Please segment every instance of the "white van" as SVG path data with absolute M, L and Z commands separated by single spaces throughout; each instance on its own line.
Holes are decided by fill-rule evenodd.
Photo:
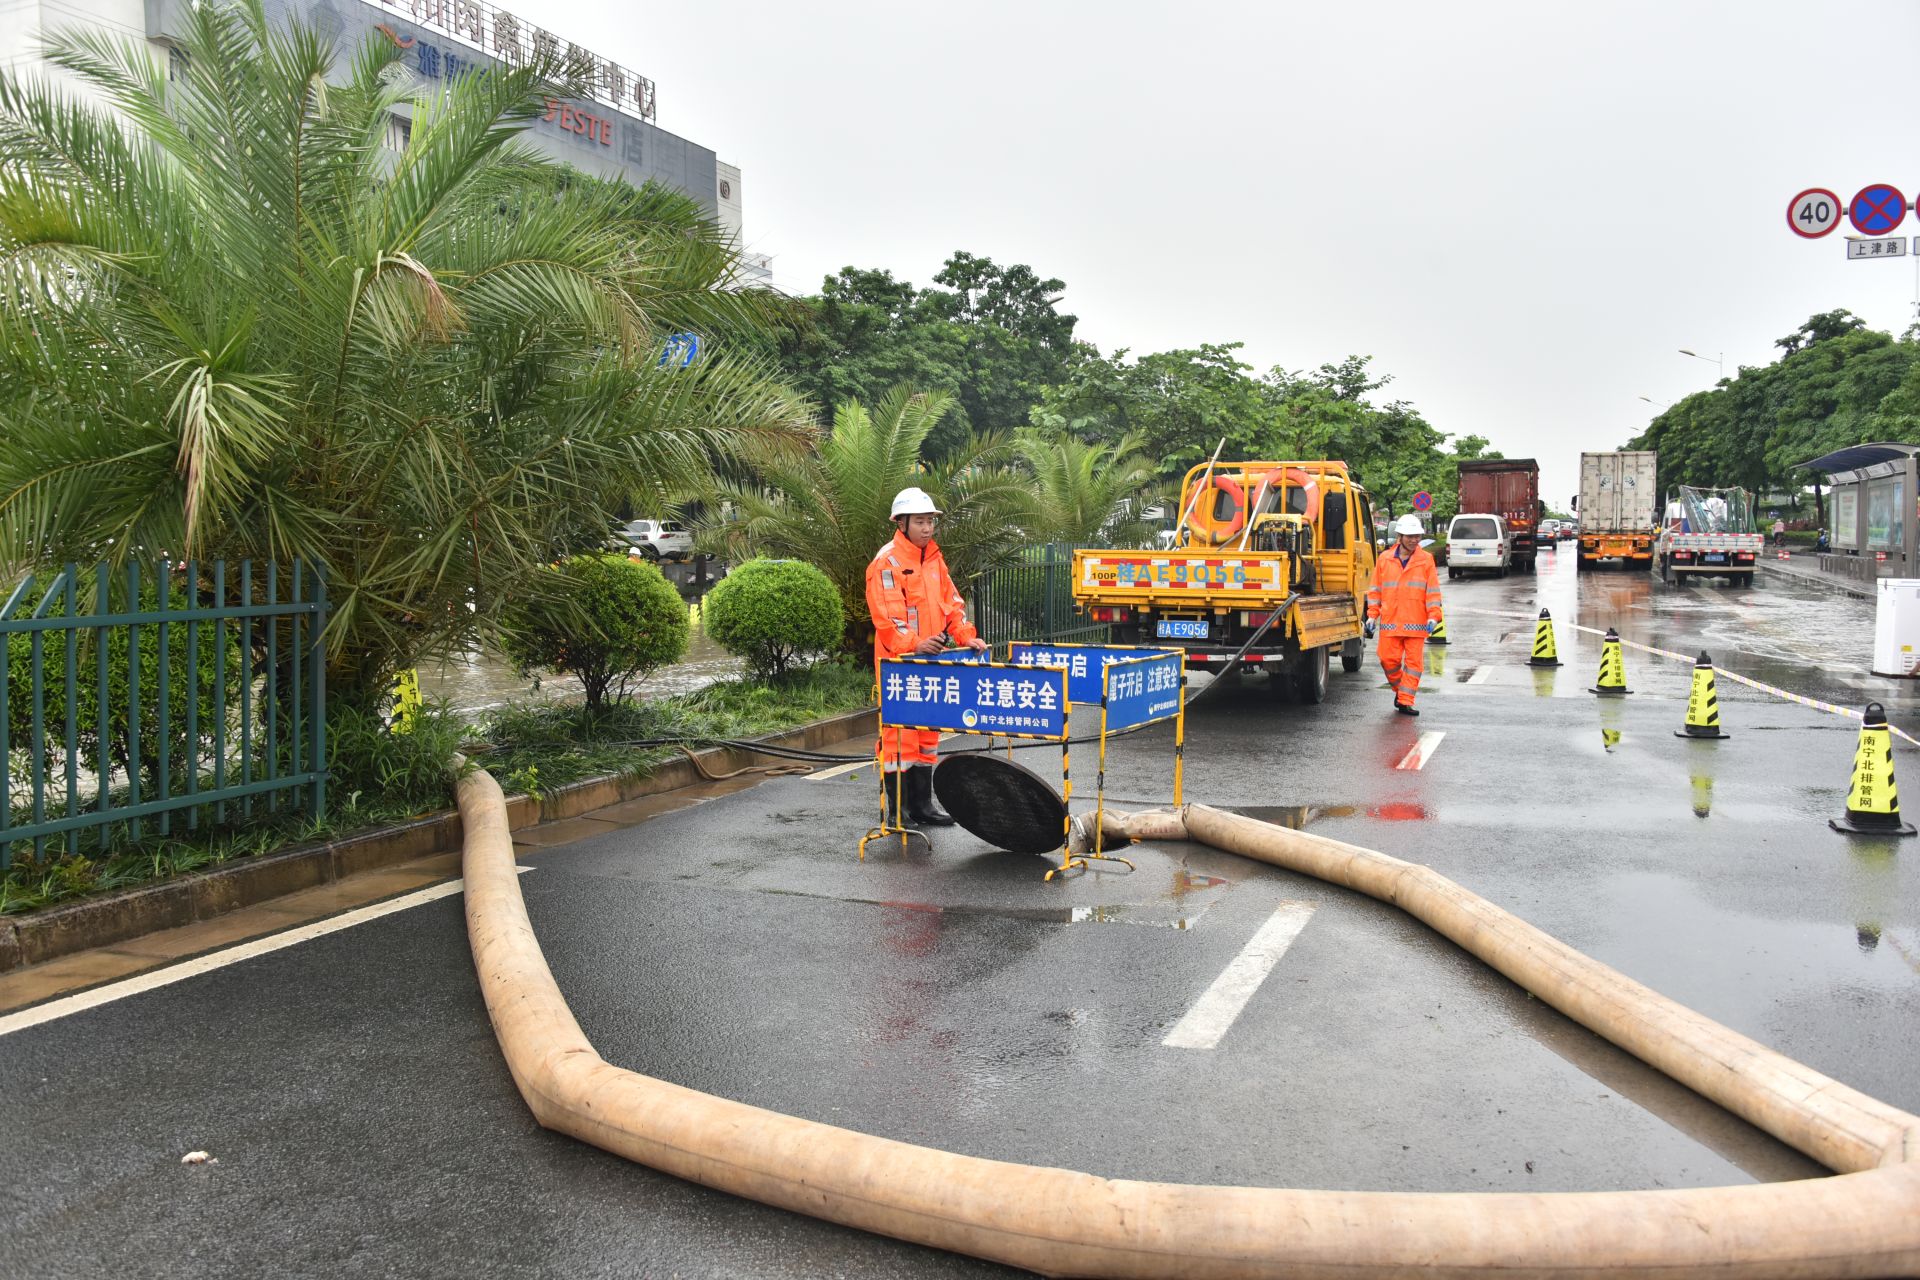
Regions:
M 1485 570 L 1505 577 L 1511 570 L 1512 550 L 1503 518 L 1495 513 L 1456 514 L 1448 528 L 1448 576 L 1455 580 L 1464 572 Z

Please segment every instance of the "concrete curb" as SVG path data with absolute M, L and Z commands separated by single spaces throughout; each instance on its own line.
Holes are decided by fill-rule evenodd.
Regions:
M 166 882 L 90 898 L 25 915 L 0 918 L 0 973 L 160 931 L 206 920 L 283 895 L 463 847 L 463 828 L 458 810 L 446 810 L 391 827 L 242 860 Z M 705 780 L 695 762 L 684 757 L 664 763 L 642 777 L 605 776 L 567 785 L 540 797 L 518 796 L 506 802 L 510 830 L 582 815 L 626 800 L 673 791 Z M 876 730 L 876 712 L 869 709 L 834 716 L 760 739 L 770 745 L 813 749 Z M 766 758 L 730 747 L 697 752 L 699 761 L 718 774 L 741 768 Z

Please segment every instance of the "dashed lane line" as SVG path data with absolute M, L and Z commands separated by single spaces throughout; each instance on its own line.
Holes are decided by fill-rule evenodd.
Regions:
M 1395 767 L 1401 770 L 1421 770 L 1445 736 L 1445 731 L 1432 731 L 1422 733 L 1417 741 L 1407 752 Z
M 1214 1049 L 1233 1024 L 1245 1006 L 1305 926 L 1315 909 L 1311 903 L 1284 901 L 1161 1042 L 1168 1047 L 1207 1050 Z
M 0 1037 L 197 976 L 460 893 L 465 885 L 463 879 L 456 879 L 305 925 L 67 996 L 0 1017 Z M 519 867 L 521 875 L 531 871 L 532 867 Z

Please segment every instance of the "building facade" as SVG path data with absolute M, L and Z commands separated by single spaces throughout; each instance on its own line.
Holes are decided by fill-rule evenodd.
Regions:
M 651 79 L 481 0 L 263 0 L 270 19 L 298 18 L 335 44 L 343 67 L 362 40 L 385 40 L 399 49 L 423 94 L 469 70 L 541 56 L 562 58 L 585 91 L 581 97 L 553 98 L 521 137 L 529 147 L 590 174 L 639 185 L 650 180 L 691 197 L 737 245 L 745 242 L 740 168 L 722 163 L 712 149 L 658 127 L 656 87 Z M 146 41 L 159 57 L 170 57 L 194 0 L 0 0 L 0 66 L 13 73 L 39 73 L 85 95 L 85 88 L 41 59 L 42 33 L 77 27 Z M 771 273 L 765 254 L 743 256 L 747 279 L 765 281 Z M 389 139 L 403 146 L 410 122 L 399 116 Z

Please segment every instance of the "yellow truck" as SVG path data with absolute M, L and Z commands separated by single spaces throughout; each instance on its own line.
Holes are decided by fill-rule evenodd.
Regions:
M 1270 674 L 1272 686 L 1313 704 L 1325 699 L 1334 654 L 1349 673 L 1362 663 L 1365 597 L 1374 564 L 1373 515 L 1368 497 L 1341 461 L 1247 462 L 1196 465 L 1184 478 L 1174 547 L 1166 550 L 1076 549 L 1072 568 L 1074 601 L 1082 615 L 1113 627 L 1115 643 L 1167 643 L 1186 649 L 1190 666 L 1219 673 L 1240 653 L 1242 663 Z

